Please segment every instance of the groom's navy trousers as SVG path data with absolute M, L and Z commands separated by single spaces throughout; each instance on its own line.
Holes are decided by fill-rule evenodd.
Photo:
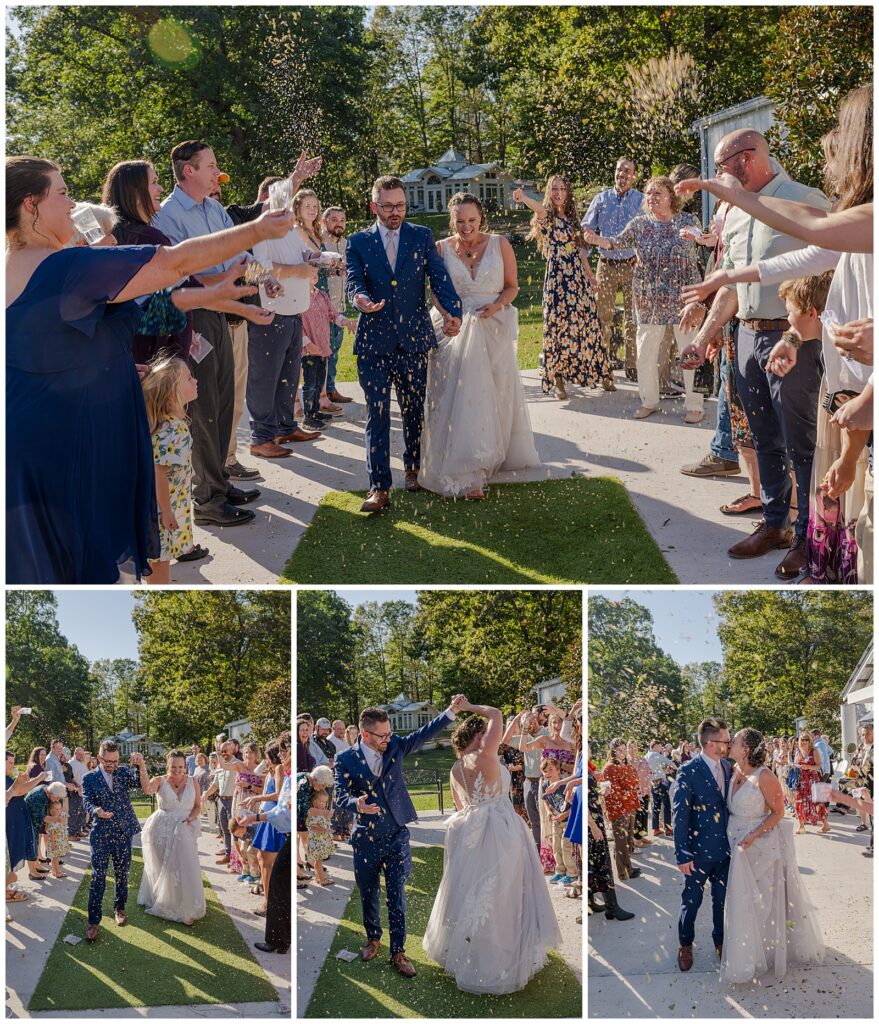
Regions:
M 106 875 L 109 863 L 112 858 L 115 879 L 114 910 L 124 910 L 128 894 L 128 876 L 132 859 L 131 846 L 131 836 L 120 830 L 102 830 L 94 829 L 90 837 L 92 873 L 89 889 L 88 912 L 88 921 L 90 925 L 98 925 L 102 918 L 102 907 L 106 884 Z
M 409 829 L 405 826 L 398 828 L 389 813 L 384 810 L 381 819 L 375 822 L 375 828 L 358 829 L 352 835 L 355 877 L 361 896 L 363 920 L 368 941 L 379 940 L 382 935 L 380 908 L 380 878 L 384 872 L 386 885 L 391 955 L 404 951 L 406 938 L 406 881 L 412 870 Z
M 710 881 L 713 919 L 712 937 L 715 945 L 722 945 L 724 933 L 724 907 L 729 866 L 729 856 L 722 860 L 711 862 L 695 861 L 692 873 L 688 876 L 684 876 L 685 880 L 679 924 L 679 940 L 681 946 L 690 946 L 694 943 L 696 917 L 702 902 L 705 883 Z

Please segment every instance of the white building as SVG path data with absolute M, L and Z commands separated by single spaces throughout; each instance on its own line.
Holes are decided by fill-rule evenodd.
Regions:
M 538 683 L 533 687 L 533 691 L 536 696 L 536 704 L 552 703 L 558 705 L 559 701 L 563 700 L 566 695 L 566 687 L 560 676 Z
M 471 164 L 461 152 L 452 147 L 431 166 L 411 170 L 402 176 L 409 212 L 444 212 L 452 196 L 459 192 L 469 192 L 477 196 L 489 210 L 503 210 L 516 208 L 511 193 L 520 184 L 527 187 L 531 184 L 518 181 L 498 163 L 480 164 Z
M 412 702 L 406 694 L 400 693 L 390 703 L 378 706 L 388 714 L 392 731 L 402 733 L 408 733 L 416 730 L 429 722 L 439 714 L 439 710 L 427 701 Z
M 148 756 L 160 756 L 165 753 L 166 747 L 162 744 L 150 740 L 147 734 L 135 734 L 126 726 L 118 735 L 104 737 L 101 742 L 108 741 L 115 742 L 119 748 L 120 756 L 129 756 L 136 751 Z
M 862 657 L 843 689 L 840 709 L 842 745 L 841 755 L 847 762 L 850 758 L 846 747 L 851 743 L 858 745 L 858 724 L 861 718 L 868 715 L 872 718 L 873 710 L 873 643 L 871 642 L 866 649 Z
M 236 740 L 240 743 L 246 742 L 253 730 L 252 724 L 246 719 L 240 719 L 226 724 L 225 728 L 226 738 Z

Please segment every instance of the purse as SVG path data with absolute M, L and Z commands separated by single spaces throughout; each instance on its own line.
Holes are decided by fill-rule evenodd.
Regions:
M 798 766 L 792 765 L 789 770 L 787 778 L 787 785 L 788 789 L 793 790 L 799 788 L 800 778 L 800 769 Z

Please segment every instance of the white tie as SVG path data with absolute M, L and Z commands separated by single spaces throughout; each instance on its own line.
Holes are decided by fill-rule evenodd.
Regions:
M 386 253 L 389 264 L 392 270 L 395 270 L 395 266 L 397 254 L 397 242 L 396 231 L 389 230 L 388 232 L 386 246 Z

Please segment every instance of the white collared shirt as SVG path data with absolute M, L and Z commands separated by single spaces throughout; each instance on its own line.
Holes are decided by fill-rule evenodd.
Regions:
M 112 792 L 114 788 L 113 781 L 113 776 L 106 772 L 102 765 L 100 770 L 109 789 Z
M 361 753 L 366 761 L 369 768 L 376 777 L 380 777 L 381 773 L 383 754 L 373 750 L 369 747 L 365 745 L 361 739 L 358 744 Z
M 377 219 L 376 223 L 381 239 L 384 248 L 387 249 L 388 239 L 391 230 L 385 226 L 381 221 Z M 397 251 L 399 255 L 400 238 L 403 224 L 406 221 L 402 221 L 399 228 L 395 229 L 395 233 L 397 245 Z
M 703 749 L 700 755 L 708 766 L 715 780 L 719 782 L 719 789 L 723 790 L 724 778 L 721 762 L 707 755 Z

